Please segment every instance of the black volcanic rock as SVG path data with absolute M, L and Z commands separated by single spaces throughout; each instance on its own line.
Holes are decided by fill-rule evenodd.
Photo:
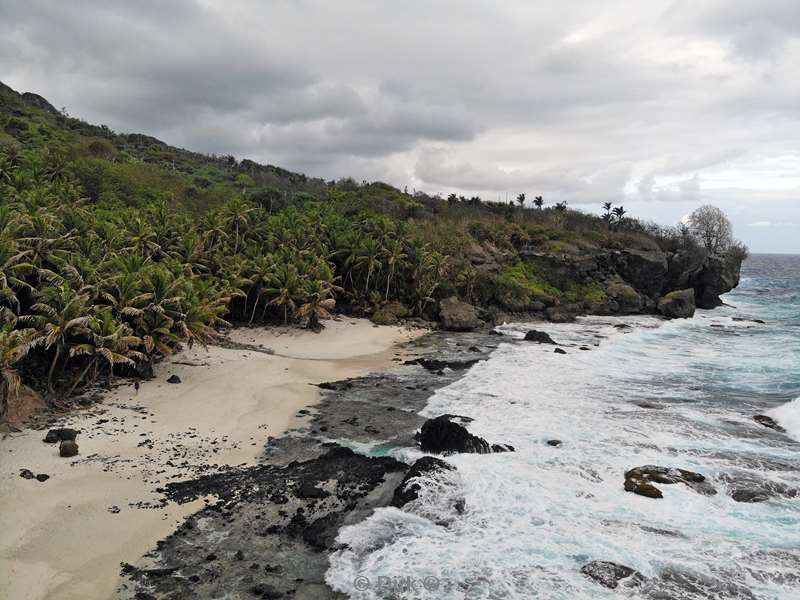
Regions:
M 765 427 L 772 429 L 781 433 L 785 433 L 787 431 L 783 427 L 778 424 L 775 420 L 770 417 L 766 415 L 757 415 L 753 416 L 754 420 Z
M 75 441 L 71 440 L 65 440 L 60 443 L 59 450 L 59 455 L 62 457 L 73 457 L 77 455 L 79 451 L 78 445 Z
M 75 441 L 77 436 L 80 432 L 78 430 L 67 428 L 50 429 L 43 440 L 46 443 L 57 443 L 63 441 Z
M 581 573 L 588 577 L 597 583 L 609 589 L 614 589 L 618 587 L 620 581 L 639 573 L 631 568 L 620 564 L 608 561 L 592 561 L 581 567 Z
M 663 494 L 653 483 L 668 484 L 683 483 L 699 493 L 705 495 L 716 495 L 716 490 L 707 482 L 705 477 L 701 474 L 683 469 L 663 467 L 651 465 L 645 465 L 630 470 L 625 473 L 624 489 L 629 492 L 652 498 L 662 498 Z
M 530 341 L 542 344 L 550 344 L 555 345 L 556 343 L 551 337 L 550 335 L 545 332 L 536 330 L 530 330 L 525 334 L 524 341 Z
M 409 481 L 427 474 L 445 471 L 452 471 L 456 468 L 441 459 L 429 456 L 426 456 L 419 459 L 414 463 L 406 474 L 399 486 L 395 489 L 392 500 L 391 505 L 399 508 L 412 501 L 417 499 L 420 486 L 417 482 L 409 484 Z
M 440 454 L 459 453 L 491 453 L 491 447 L 487 441 L 470 433 L 462 426 L 452 421 L 450 415 L 444 415 L 427 421 L 423 425 L 417 437 L 422 451 Z

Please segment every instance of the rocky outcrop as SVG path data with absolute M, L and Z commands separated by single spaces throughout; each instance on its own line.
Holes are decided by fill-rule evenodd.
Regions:
M 620 277 L 632 287 L 647 296 L 654 297 L 661 292 L 668 269 L 667 255 L 660 251 L 626 250 L 613 255 L 613 264 Z
M 651 465 L 645 465 L 630 470 L 625 473 L 624 489 L 629 492 L 651 498 L 663 498 L 663 493 L 652 483 L 667 484 L 683 483 L 699 493 L 706 495 L 715 495 L 716 491 L 706 480 L 702 474 L 682 469 L 663 467 Z
M 443 328 L 449 331 L 472 331 L 482 326 L 485 323 L 479 318 L 478 311 L 475 307 L 459 300 L 455 297 L 451 297 L 441 301 L 439 306 L 441 323 Z
M 780 498 L 791 499 L 800 497 L 800 489 L 791 486 L 776 480 L 763 478 L 757 475 L 745 472 L 730 474 L 724 474 L 719 477 L 727 486 L 727 493 L 734 501 L 745 503 L 758 503 L 767 501 L 773 498 Z
M 781 433 L 785 433 L 787 431 L 781 426 L 772 418 L 766 415 L 756 415 L 752 417 L 754 420 L 765 427 L 769 428 Z
M 581 573 L 604 587 L 611 589 L 617 588 L 621 580 L 634 576 L 639 576 L 638 572 L 631 568 L 620 564 L 608 561 L 592 561 L 581 567 Z
M 657 308 L 659 313 L 666 317 L 671 319 L 678 318 L 691 318 L 695 312 L 695 297 L 694 290 L 692 288 L 671 292 L 662 297 L 658 302 Z
M 417 499 L 421 486 L 417 482 L 409 483 L 414 479 L 427 475 L 447 471 L 452 471 L 456 468 L 441 459 L 429 456 L 425 456 L 417 460 L 411 467 L 404 477 L 400 485 L 395 489 L 392 500 L 391 505 L 399 508 L 412 501 Z
M 740 279 L 741 259 L 734 257 L 723 257 L 711 256 L 706 259 L 701 268 L 694 276 L 690 278 L 690 282 L 694 288 L 696 305 L 700 308 L 709 309 L 722 305 L 721 295 L 728 292 L 737 287 Z
M 482 303 L 525 316 L 535 315 L 554 322 L 568 322 L 582 314 L 623 314 L 658 313 L 658 300 L 674 292 L 692 290 L 696 307 L 712 308 L 722 304 L 720 296 L 738 286 L 741 257 L 734 252 L 726 256 L 706 256 L 702 250 L 662 251 L 653 242 L 615 251 L 585 242 L 579 247 L 550 241 L 523 247 L 516 256 L 508 256 L 501 272 L 509 273 L 513 266 L 514 276 L 509 279 L 520 283 L 488 286 L 480 297 Z M 691 316 L 690 303 L 685 302 L 674 309 L 668 305 L 662 311 L 675 318 Z
M 637 291 L 631 286 L 620 280 L 615 280 L 608 283 L 606 288 L 606 292 L 611 299 L 616 303 L 616 310 L 613 312 L 621 312 L 626 314 L 639 312 L 643 307 L 643 300 Z
M 492 452 L 490 444 L 484 439 L 469 433 L 463 426 L 453 421 L 451 415 L 442 415 L 424 423 L 417 437 L 422 451 L 439 454 L 466 453 L 474 453 L 483 454 Z
M 530 330 L 525 334 L 524 341 L 530 341 L 535 342 L 541 344 L 550 344 L 554 345 L 557 343 L 545 332 L 534 330 Z

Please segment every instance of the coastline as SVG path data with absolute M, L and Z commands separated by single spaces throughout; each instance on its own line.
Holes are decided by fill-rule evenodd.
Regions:
M 341 318 L 329 322 L 321 334 L 289 328 L 233 329 L 227 346 L 187 349 L 157 365 L 155 380 L 145 382 L 137 392 L 132 384 L 121 385 L 109 392 L 102 403 L 58 419 L 58 425 L 79 429 L 80 454 L 74 459 L 59 458 L 56 446 L 42 443 L 43 431 L 29 429 L 0 439 L 3 484 L 0 494 L 0 582 L 0 591 L 9 597 L 77 599 L 108 598 L 114 593 L 121 562 L 133 563 L 188 516 L 204 506 L 204 498 L 181 504 L 164 500 L 156 489 L 171 481 L 257 464 L 267 438 L 280 436 L 308 421 L 311 407 L 319 401 L 318 383 L 363 375 L 386 368 L 407 355 L 398 345 L 423 333 L 394 327 L 378 327 L 365 320 Z M 45 483 L 19 477 L 20 468 L 51 476 Z M 172 374 L 182 379 L 180 384 L 165 383 Z
M 329 555 L 335 548 L 337 535 L 343 526 L 364 521 L 376 508 L 388 506 L 409 465 L 388 457 L 394 447 L 415 447 L 413 434 L 426 419 L 419 415 L 433 392 L 460 379 L 471 365 L 486 359 L 502 340 L 488 331 L 452 333 L 436 331 L 406 345 L 415 357 L 387 370 L 326 382 L 320 386 L 324 391 L 313 415 L 293 434 L 271 439 L 258 466 L 241 468 L 168 484 L 163 494 L 178 502 L 193 502 L 206 497 L 214 500 L 166 537 L 139 564 L 126 566 L 115 598 L 142 598 L 216 597 L 221 594 L 323 599 L 343 597 L 325 583 Z

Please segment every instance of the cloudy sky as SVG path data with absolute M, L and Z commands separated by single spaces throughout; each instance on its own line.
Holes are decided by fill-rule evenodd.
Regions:
M 756 251 L 800 252 L 800 7 L 797 0 L 502 1 L 213 0 L 41 1 L 0 1 L 0 80 L 19 90 L 39 93 L 70 114 L 123 131 L 144 131 L 173 144 L 205 152 L 230 153 L 328 178 L 378 179 L 430 192 L 478 194 L 490 199 L 512 197 L 521 192 L 595 212 L 603 201 L 623 202 L 631 214 L 671 224 L 702 203 L 714 203 L 730 213 L 737 234 Z

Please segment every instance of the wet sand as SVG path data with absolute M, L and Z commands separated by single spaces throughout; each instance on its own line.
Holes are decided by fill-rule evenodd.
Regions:
M 393 359 L 405 354 L 395 346 L 422 333 L 393 327 L 376 327 L 366 320 L 344 319 L 331 321 L 321 334 L 287 328 L 235 329 L 229 337 L 234 343 L 251 345 L 254 349 L 212 347 L 184 351 L 158 366 L 156 379 L 142 384 L 138 394 L 130 384 L 112 390 L 103 403 L 65 418 L 59 425 L 81 429 L 79 457 L 59 458 L 57 446 L 42 443 L 43 431 L 26 430 L 0 439 L 0 598 L 86 600 L 110 598 L 117 584 L 121 562 L 134 563 L 187 516 L 205 505 L 202 500 L 182 505 L 166 503 L 156 489 L 164 484 L 235 465 L 255 465 L 268 436 L 279 436 L 309 418 L 297 412 L 316 403 L 319 397 L 317 383 L 362 375 L 391 366 Z M 51 476 L 45 483 L 21 478 L 19 471 L 24 468 Z M 183 383 L 170 385 L 165 380 L 175 373 Z M 255 349 L 272 350 L 274 355 Z

